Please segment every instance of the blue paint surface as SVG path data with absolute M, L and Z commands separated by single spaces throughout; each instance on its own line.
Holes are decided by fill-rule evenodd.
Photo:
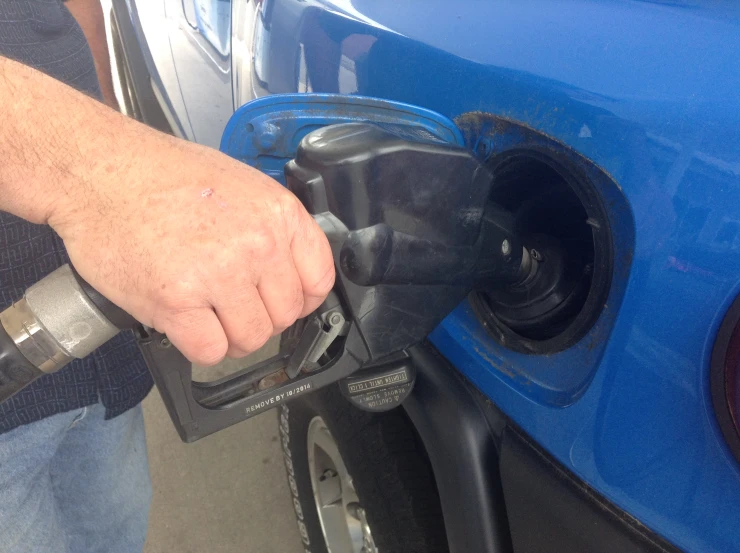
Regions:
M 587 352 L 583 342 L 561 354 L 540 358 L 512 354 L 494 343 L 464 303 L 432 335 L 433 342 L 448 359 L 560 462 L 634 517 L 686 551 L 706 553 L 740 551 L 740 469 L 726 447 L 714 419 L 708 391 L 708 366 L 713 339 L 725 312 L 740 286 L 740 4 L 702 1 L 669 2 L 544 0 L 503 1 L 395 0 L 265 0 L 256 15 L 249 81 L 237 95 L 242 98 L 308 91 L 372 96 L 424 107 L 451 119 L 478 110 L 517 122 L 588 159 L 614 180 L 616 188 L 603 190 L 617 240 L 615 279 L 604 317 L 598 322 L 607 326 Z M 495 153 L 516 143 L 511 135 L 491 143 Z
M 300 91 L 355 93 L 419 105 L 453 118 L 468 112 L 483 111 L 518 121 L 574 149 L 613 177 L 629 203 L 631 218 L 622 236 L 634 235 L 630 268 L 623 277 L 624 296 L 601 354 L 578 360 L 571 351 L 540 361 L 543 368 L 555 362 L 565 375 L 569 364 L 586 363 L 594 378 L 577 400 L 564 407 L 554 407 L 526 377 L 516 381 L 496 367 L 538 362 L 517 358 L 493 342 L 465 304 L 443 322 L 431 337 L 439 350 L 533 437 L 577 475 L 648 526 L 688 552 L 740 551 L 740 473 L 716 426 L 708 394 L 708 361 L 718 324 L 740 284 L 740 28 L 736 5 L 705 2 L 522 1 L 513 3 L 486 1 L 410 1 L 370 0 L 307 2 L 275 0 L 257 24 L 270 27 L 255 44 L 255 95 Z

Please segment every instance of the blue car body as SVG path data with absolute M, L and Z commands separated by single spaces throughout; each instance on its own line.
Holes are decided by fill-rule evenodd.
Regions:
M 486 114 L 517 127 L 487 144 L 490 156 L 528 141 L 521 128 L 546 137 L 566 155 L 586 159 L 605 176 L 599 186 L 614 238 L 614 269 L 606 305 L 594 327 L 572 347 L 546 355 L 515 353 L 493 339 L 466 300 L 429 337 L 441 354 L 552 457 L 599 494 L 658 535 L 682 550 L 703 553 L 740 551 L 740 469 L 717 424 L 710 393 L 710 361 L 718 329 L 740 286 L 740 6 L 710 1 L 525 0 L 519 2 L 418 0 L 127 0 L 128 8 L 159 103 L 177 135 L 218 148 L 227 121 L 242 104 L 268 95 L 307 92 L 361 95 L 407 103 L 434 111 L 458 123 L 470 149 L 479 148 L 482 134 L 465 126 L 468 114 Z

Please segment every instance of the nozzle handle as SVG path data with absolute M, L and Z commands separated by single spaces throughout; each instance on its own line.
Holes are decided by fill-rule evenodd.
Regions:
M 74 267 L 70 265 L 72 273 L 77 280 L 80 286 L 89 299 L 108 320 L 117 327 L 122 330 L 134 328 L 137 322 L 131 315 L 104 296 L 83 279 Z

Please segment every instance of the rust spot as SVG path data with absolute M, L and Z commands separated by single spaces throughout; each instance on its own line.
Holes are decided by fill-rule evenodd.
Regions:
M 492 136 L 504 134 L 513 128 L 520 130 L 528 131 L 547 138 L 570 151 L 576 157 L 587 161 L 605 174 L 613 182 L 621 193 L 622 188 L 612 174 L 603 167 L 584 157 L 568 144 L 540 130 L 534 128 L 523 122 L 487 112 L 479 111 L 472 111 L 460 115 L 453 120 L 461 131 L 468 146 L 474 145 L 477 140 L 485 136 Z
M 491 367 L 513 379 L 516 379 L 516 374 L 512 368 L 506 367 L 500 363 L 489 356 L 485 351 L 478 347 L 473 347 L 474 351 L 484 359 Z
M 259 382 L 258 387 L 259 390 L 265 390 L 271 388 L 288 380 L 288 377 L 284 370 L 281 370 L 265 377 Z

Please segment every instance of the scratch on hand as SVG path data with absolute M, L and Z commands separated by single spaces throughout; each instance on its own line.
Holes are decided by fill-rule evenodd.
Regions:
M 204 198 L 209 198 L 215 195 L 215 191 L 211 188 L 205 188 L 201 193 L 201 197 Z M 224 201 L 222 200 L 218 200 L 217 203 L 219 207 L 219 208 L 223 210 L 227 208 L 228 204 Z

